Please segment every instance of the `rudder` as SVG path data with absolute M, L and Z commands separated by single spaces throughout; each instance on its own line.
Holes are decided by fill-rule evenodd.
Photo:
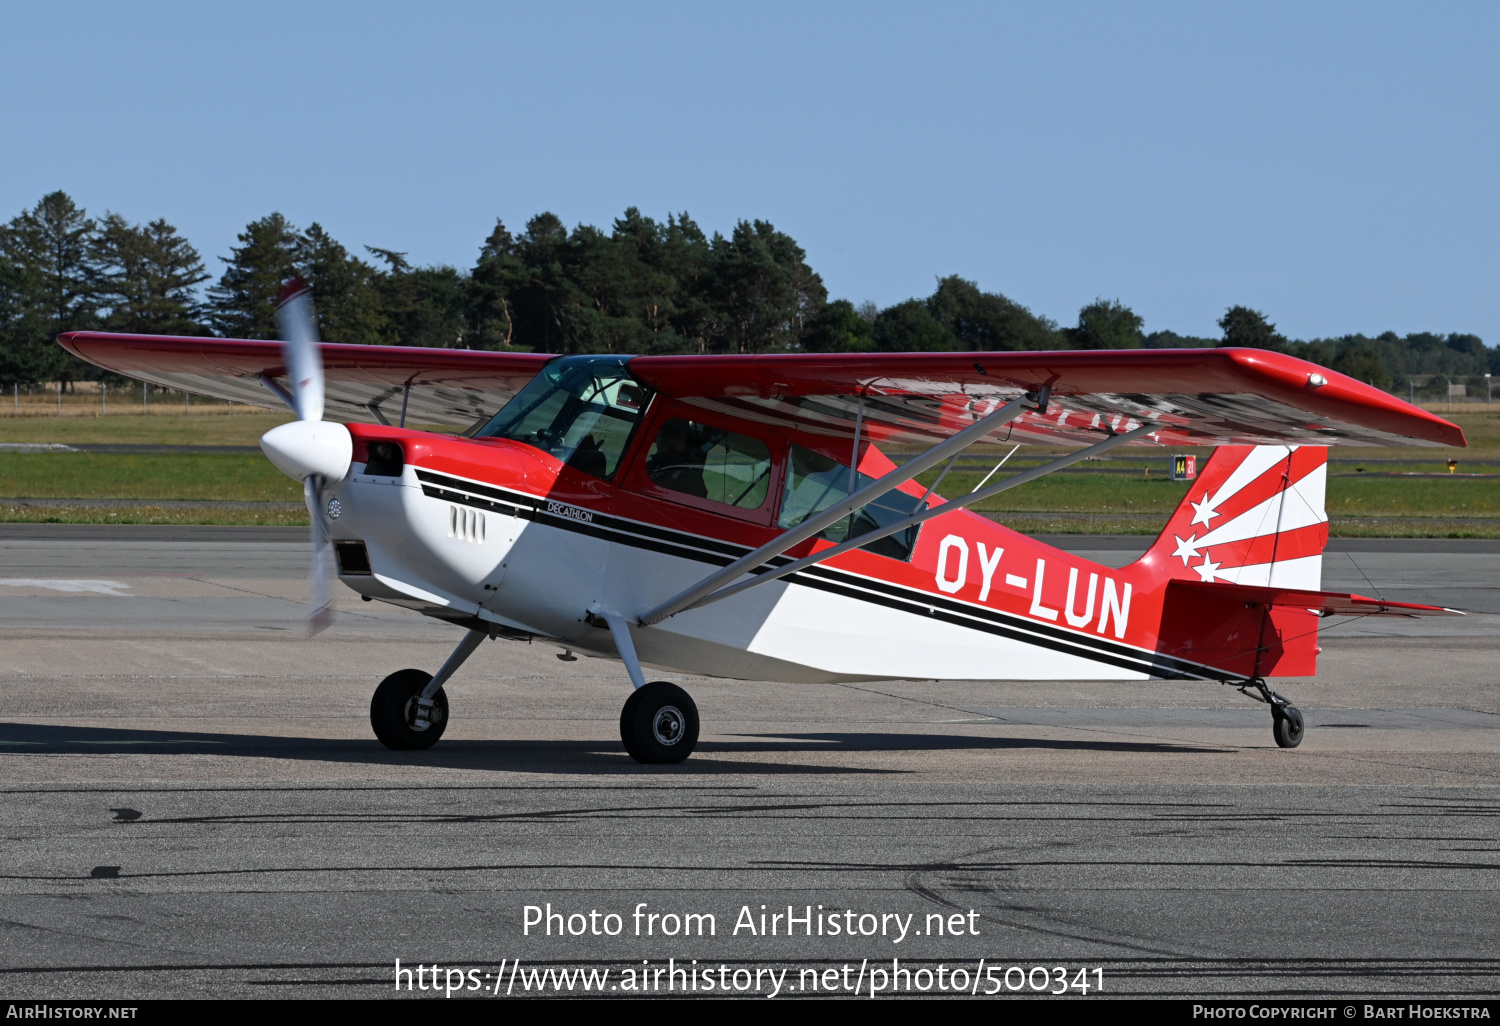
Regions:
M 1321 588 L 1321 561 L 1328 534 L 1325 504 L 1327 451 L 1325 446 L 1219 446 L 1214 452 L 1145 557 L 1172 578 L 1315 590 Z

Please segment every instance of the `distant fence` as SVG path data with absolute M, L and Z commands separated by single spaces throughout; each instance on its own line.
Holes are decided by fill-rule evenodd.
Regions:
M 12 385 L 0 395 L 0 418 L 61 416 L 76 417 L 94 417 L 124 415 L 211 415 L 218 416 L 264 413 L 264 408 L 210 398 L 138 382 L 125 385 L 109 385 L 96 381 L 77 381 L 62 389 L 56 383 L 41 385 Z
M 1459 376 L 1410 374 L 1404 391 L 1400 388 L 1392 388 L 1392 393 L 1429 408 L 1448 408 L 1449 404 L 1455 409 L 1476 404 L 1492 406 L 1496 382 L 1490 375 Z

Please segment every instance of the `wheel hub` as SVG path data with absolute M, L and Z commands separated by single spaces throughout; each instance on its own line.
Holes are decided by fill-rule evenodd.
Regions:
M 653 718 L 652 725 L 653 734 L 657 742 L 665 746 L 673 746 L 683 739 L 686 728 L 686 720 L 684 715 L 677 707 L 669 705 L 659 709 Z
M 415 731 L 425 731 L 434 725 L 433 721 L 441 718 L 442 713 L 435 703 L 428 702 L 428 707 L 424 710 L 421 704 L 420 695 L 414 695 L 407 701 L 404 711 L 404 718 L 408 726 Z

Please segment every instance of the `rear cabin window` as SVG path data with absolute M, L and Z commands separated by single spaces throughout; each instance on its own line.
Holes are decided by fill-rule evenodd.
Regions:
M 779 522 L 782 529 L 796 526 L 812 515 L 837 503 L 849 496 L 850 467 L 793 443 L 790 453 Z M 818 536 L 839 543 L 913 514 L 921 508 L 921 499 L 893 489 L 821 532 Z M 899 560 L 909 560 L 920 528 L 918 524 L 863 546 L 864 550 Z M 863 474 L 856 474 L 855 491 L 872 484 L 875 479 Z
M 671 418 L 664 422 L 648 452 L 645 465 L 646 474 L 653 483 L 664 489 L 748 510 L 761 508 L 767 496 L 772 464 L 770 451 L 766 444 L 755 438 L 681 418 Z

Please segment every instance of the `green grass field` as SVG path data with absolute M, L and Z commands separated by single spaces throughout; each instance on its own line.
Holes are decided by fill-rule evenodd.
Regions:
M 233 501 L 244 502 L 301 502 L 302 487 L 275 468 L 264 456 L 257 454 L 52 453 L 0 453 L 0 496 L 7 498 L 46 498 Z
M 289 413 L 270 412 L 242 406 L 227 408 L 220 406 L 213 411 L 184 415 L 178 407 L 172 412 L 104 416 L 44 416 L 0 417 L 0 442 L 87 444 L 212 445 L 256 445 L 260 436 L 269 429 L 292 419 Z
M 184 414 L 178 405 L 167 412 L 113 414 L 106 416 L 0 416 L 0 442 L 83 444 L 138 444 L 161 445 L 254 446 L 267 430 L 292 419 L 290 413 L 261 410 L 249 407 L 206 407 L 201 411 Z
M 236 526 L 308 526 L 306 507 L 267 503 L 235 508 L 211 506 L 164 506 L 147 503 L 130 505 L 34 505 L 0 499 L 0 523 L 133 524 L 162 525 L 168 524 Z

